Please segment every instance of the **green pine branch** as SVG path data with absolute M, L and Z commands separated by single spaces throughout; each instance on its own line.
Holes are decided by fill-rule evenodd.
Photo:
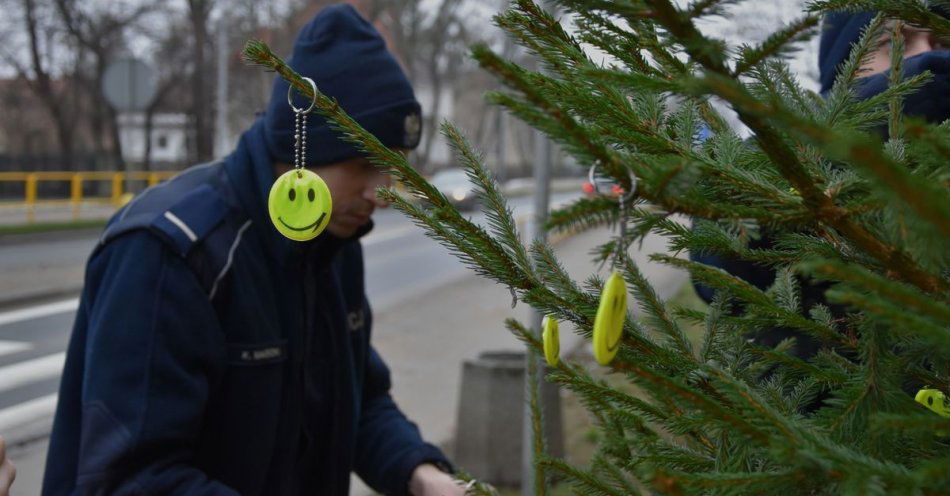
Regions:
M 808 16 L 735 55 L 695 28 L 697 18 L 721 14 L 732 1 L 696 0 L 682 10 L 667 0 L 559 0 L 576 22 L 571 32 L 532 1 L 519 0 L 495 22 L 542 62 L 545 73 L 525 69 L 477 45 L 472 56 L 509 88 L 489 98 L 549 136 L 580 163 L 628 188 L 631 173 L 637 177 L 635 207 L 621 212 L 615 197 L 585 197 L 551 215 L 547 229 L 564 230 L 627 223 L 627 233 L 595 249 L 595 262 L 614 259 L 619 249 L 655 233 L 667 237 L 672 253 L 707 253 L 754 262 L 776 270 L 777 278 L 766 292 L 720 270 L 668 255 L 653 255 L 653 260 L 690 271 L 693 279 L 718 291 L 712 305 L 702 310 L 667 306 L 628 258 L 620 268 L 641 311 L 626 317 L 618 354 L 604 379 L 565 359 L 547 375 L 581 400 L 602 434 L 591 467 L 585 470 L 539 455 L 538 491 L 546 490 L 545 473 L 562 475 L 580 494 L 700 494 L 899 491 L 936 495 L 947 481 L 945 444 L 926 433 L 948 428 L 944 420 L 915 404 L 901 388 L 909 378 L 950 393 L 947 256 L 941 252 L 950 234 L 945 164 L 950 156 L 950 125 L 936 126 L 901 117 L 900 101 L 927 82 L 928 74 L 901 79 L 900 57 L 893 57 L 889 89 L 867 100 L 855 98 L 861 65 L 881 31 L 887 15 L 877 16 L 865 31 L 825 99 L 803 89 L 781 59 L 798 39 L 812 31 L 818 16 Z M 484 227 L 465 218 L 399 154 L 385 148 L 323 94 L 312 95 L 296 74 L 262 44 L 249 43 L 248 57 L 292 82 L 344 136 L 424 202 L 414 204 L 388 188 L 379 193 L 478 274 L 512 288 L 521 301 L 574 327 L 589 340 L 604 281 L 594 276 L 579 284 L 568 275 L 548 244 L 538 239 L 525 248 L 510 210 L 481 154 L 449 123 L 441 129 L 480 195 L 487 218 Z M 769 349 L 746 340 L 776 328 L 795 330 L 819 340 L 819 353 L 806 360 L 793 355 L 801 339 L 790 338 Z M 721 97 L 755 133 L 751 141 L 740 139 L 709 104 L 710 96 Z M 835 283 L 826 298 L 839 308 L 806 300 L 802 275 Z M 505 323 L 536 359 L 543 354 L 540 340 L 516 321 Z M 934 20 L 906 0 L 892 0 L 885 14 L 901 11 L 909 22 Z M 583 51 L 585 42 L 617 57 L 614 65 L 594 64 Z M 892 139 L 883 145 L 865 132 L 888 124 Z M 693 325 L 703 334 L 696 351 L 685 331 Z M 750 248 L 751 240 L 772 237 L 770 248 Z M 672 215 L 687 214 L 696 221 L 691 228 Z M 812 4 L 826 7 L 846 5 L 835 0 Z M 534 406 L 535 431 L 542 413 Z M 884 3 L 861 0 L 848 5 Z M 701 144 L 699 134 L 713 131 Z
M 923 2 L 916 0 L 817 0 L 809 3 L 808 8 L 811 12 L 828 11 L 848 11 L 852 12 L 871 11 L 877 11 L 890 18 L 898 18 L 918 26 L 932 30 L 936 35 L 941 37 L 950 36 L 950 20 L 928 9 L 928 2 Z M 932 2 L 936 4 L 941 2 Z
M 793 22 L 781 30 L 774 33 L 756 47 L 745 46 L 740 49 L 739 58 L 732 73 L 734 77 L 739 77 L 769 58 L 787 55 L 791 49 L 791 44 L 805 41 L 812 36 L 820 21 L 820 17 L 810 15 Z

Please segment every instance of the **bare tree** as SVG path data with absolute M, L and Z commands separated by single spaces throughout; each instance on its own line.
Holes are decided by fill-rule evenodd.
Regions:
M 417 53 L 419 41 L 425 17 L 421 0 L 370 0 L 364 10 L 370 13 L 369 17 L 382 26 L 393 44 L 392 48 L 402 61 L 411 81 L 415 84 L 417 77 L 416 67 L 419 60 Z
M 429 96 L 428 101 L 421 102 L 424 107 L 424 123 L 427 133 L 417 157 L 417 166 L 423 170 L 428 170 L 441 112 L 441 106 L 446 94 L 454 93 L 457 73 L 466 60 L 465 54 L 472 37 L 471 19 L 466 18 L 464 7 L 466 3 L 458 0 L 440 0 L 435 4 L 418 0 L 370 0 L 363 5 L 364 14 L 380 26 L 391 42 L 391 48 L 402 61 L 410 79 L 417 89 L 425 87 Z
M 99 6 L 88 5 L 84 8 L 81 3 L 68 0 L 56 0 L 57 7 L 67 30 L 76 42 L 87 50 L 93 58 L 89 74 L 82 80 L 93 104 L 90 119 L 93 133 L 96 137 L 95 145 L 98 156 L 110 156 L 113 163 L 118 166 L 123 164 L 116 111 L 106 101 L 101 91 L 102 83 L 107 67 L 114 59 L 124 42 L 129 29 L 146 15 L 156 10 L 156 5 L 151 2 L 143 2 L 139 4 L 115 3 L 110 2 Z
M 455 82 L 454 77 L 462 64 L 468 41 L 466 25 L 458 15 L 460 2 L 453 0 L 442 0 L 433 21 L 425 30 L 422 37 L 427 41 L 426 60 L 427 77 L 432 89 L 432 98 L 425 124 L 430 134 L 420 155 L 420 163 L 423 168 L 429 163 L 440 114 L 443 91 Z
M 213 0 L 188 0 L 188 17 L 192 32 L 192 44 L 191 56 L 194 65 L 191 75 L 191 114 L 195 132 L 195 149 L 197 161 L 201 162 L 209 160 L 213 157 L 213 133 L 211 109 L 210 72 L 206 63 L 211 57 L 205 57 L 209 51 L 208 21 L 213 4 Z
M 50 116 L 55 126 L 61 159 L 71 165 L 71 160 L 74 156 L 74 131 L 78 113 L 76 112 L 77 100 L 75 85 L 71 85 L 66 70 L 58 82 L 53 75 L 56 70 L 52 61 L 62 57 L 55 53 L 58 46 L 55 40 L 59 27 L 44 5 L 36 0 L 20 0 L 19 5 L 22 12 L 29 62 L 24 62 L 8 50 L 2 52 L 3 60 L 15 70 L 20 77 L 29 82 L 29 87 Z M 73 56 L 78 66 L 82 59 L 82 52 L 78 50 Z
M 249 38 L 263 39 L 277 54 L 290 54 L 293 43 L 302 27 L 311 20 L 321 9 L 340 0 L 285 0 L 281 2 L 262 2 L 251 0 L 235 0 L 229 3 L 230 38 L 229 71 L 232 82 L 238 80 L 242 82 L 229 87 L 230 129 L 244 129 L 265 109 L 270 98 L 275 75 L 245 63 L 240 55 L 240 49 Z

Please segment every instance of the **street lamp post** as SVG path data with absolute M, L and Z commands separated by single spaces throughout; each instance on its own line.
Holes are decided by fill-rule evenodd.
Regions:
M 223 9 L 218 25 L 217 33 L 218 37 L 217 77 L 216 120 L 216 128 L 217 138 L 215 142 L 215 156 L 220 158 L 229 152 L 230 145 L 229 141 L 230 133 L 228 126 L 228 101 L 229 97 L 228 76 L 228 37 L 229 21 L 227 9 Z
M 522 459 L 522 496 L 530 496 L 535 494 L 535 480 L 533 476 L 535 469 L 534 434 L 530 404 L 530 393 L 533 387 L 538 393 L 539 408 L 543 411 L 548 411 L 552 408 L 559 408 L 559 405 L 546 405 L 542 403 L 540 393 L 543 380 L 543 366 L 534 352 L 529 350 L 525 355 L 525 375 L 524 400 Z M 533 169 L 535 178 L 534 214 L 530 241 L 546 239 L 545 223 L 547 218 L 550 197 L 551 143 L 541 131 L 535 131 L 535 161 Z M 538 310 L 531 309 L 531 330 L 539 339 L 543 316 Z

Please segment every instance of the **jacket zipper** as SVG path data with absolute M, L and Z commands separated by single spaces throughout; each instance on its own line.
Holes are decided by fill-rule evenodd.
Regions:
M 301 352 L 300 379 L 300 406 L 304 415 L 300 415 L 305 449 L 300 455 L 304 456 L 315 451 L 313 433 L 310 428 L 311 422 L 307 413 L 308 395 L 310 388 L 311 377 L 308 371 L 308 365 L 311 361 L 312 346 L 313 308 L 314 295 L 311 272 L 313 267 L 309 256 L 305 256 L 303 267 L 303 330 L 303 348 Z M 305 478 L 310 479 L 311 475 Z

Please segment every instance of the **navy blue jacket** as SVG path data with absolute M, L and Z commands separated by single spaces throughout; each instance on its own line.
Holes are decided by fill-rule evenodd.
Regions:
M 707 253 L 690 253 L 691 260 L 711 266 L 720 268 L 732 275 L 741 279 L 764 291 L 774 283 L 775 271 L 768 267 L 745 260 L 740 260 Z M 795 338 L 796 342 L 791 351 L 795 356 L 805 359 L 812 358 L 822 346 L 820 342 L 808 335 L 790 328 L 772 327 L 760 331 L 750 338 L 764 347 L 773 348 L 787 338 Z M 806 312 L 816 304 L 822 304 L 828 306 L 833 315 L 837 318 L 844 315 L 844 308 L 838 305 L 829 305 L 824 296 L 825 291 L 831 286 L 829 282 L 816 282 L 799 278 L 801 307 Z M 694 280 L 693 284 L 697 294 L 708 303 L 712 303 L 716 290 Z M 762 238 L 750 242 L 749 247 L 753 249 L 767 249 L 772 248 L 773 241 L 769 233 L 764 233 Z M 734 312 L 738 313 L 740 309 L 736 308 Z
M 423 442 L 416 427 L 405 418 L 391 399 L 389 370 L 370 345 L 371 313 L 364 294 L 363 262 L 359 236 L 343 241 L 326 232 L 310 243 L 293 242 L 276 233 L 267 216 L 265 198 L 274 178 L 259 122 L 244 135 L 236 151 L 224 161 L 192 168 L 169 182 L 146 190 L 112 218 L 88 263 L 84 289 L 69 346 L 47 462 L 43 494 L 310 495 L 346 495 L 352 469 L 377 490 L 387 494 L 406 494 L 411 471 L 422 462 L 449 464 L 439 449 Z

